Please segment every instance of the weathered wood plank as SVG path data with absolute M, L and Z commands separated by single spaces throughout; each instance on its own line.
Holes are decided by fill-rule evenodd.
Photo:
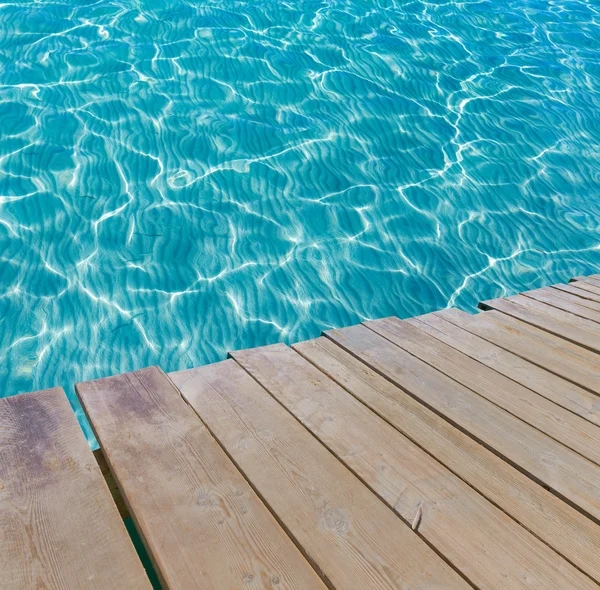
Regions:
M 494 309 L 519 320 L 523 322 L 528 323 L 595 352 L 600 351 L 600 331 L 595 323 L 573 315 L 562 312 L 552 307 L 522 296 L 515 296 L 505 299 L 496 299 L 483 302 L 479 305 L 484 309 Z
M 247 373 L 232 359 L 217 364 L 172 374 L 186 399 L 202 418 L 289 533 L 314 561 L 333 587 L 381 589 L 406 588 L 466 588 L 466 582 L 439 557 L 384 504 L 370 491 Z
M 600 539 L 600 527 L 527 477 L 429 409 L 329 339 L 319 339 L 295 346 L 304 356 L 368 407 L 433 456 L 444 465 L 552 547 L 595 579 L 600 582 L 600 554 L 597 550 Z
M 423 330 L 476 360 L 572 412 L 600 427 L 600 397 L 565 380 L 552 373 L 446 320 L 442 314 L 431 313 L 404 321 Z
M 566 340 L 560 336 L 501 312 L 493 310 L 473 315 L 454 309 L 447 309 L 437 313 L 450 314 L 464 317 L 468 317 L 474 322 L 479 322 L 484 323 L 487 319 L 494 325 L 500 324 L 509 330 L 509 333 L 526 337 L 530 337 L 537 343 L 541 342 L 567 353 L 569 359 L 578 358 L 586 362 L 594 368 L 594 373 L 598 372 L 596 367 L 600 367 L 600 356 L 598 353 L 573 342 Z
M 564 294 L 573 297 L 572 301 L 577 300 L 581 305 L 585 305 L 600 312 L 600 294 L 595 294 L 591 292 L 581 289 L 573 284 L 557 284 L 550 287 L 551 289 L 556 290 Z
M 322 582 L 215 440 L 169 379 L 156 367 L 80 384 L 75 387 L 138 528 L 164 587 L 213 589 L 250 587 L 275 589 L 288 588 L 324 588 Z
M 297 353 L 282 344 L 232 353 L 233 357 L 245 369 L 384 501 L 411 525 L 477 587 L 504 590 L 508 588 L 548 588 L 582 587 L 597 588 L 595 584 L 580 572 L 561 561 L 557 554 L 488 501 L 324 374 Z M 313 345 L 309 342 L 296 345 L 299 350 Z
M 600 294 L 600 287 L 583 281 L 572 283 L 569 284 L 577 288 L 596 295 Z
M 548 305 L 581 318 L 598 323 L 600 322 L 600 312 L 595 310 L 584 304 L 580 303 L 582 300 L 573 299 L 559 290 L 547 288 L 544 288 L 521 293 L 523 296 Z
M 366 323 L 367 327 L 456 381 L 520 419 L 600 466 L 600 428 L 482 364 L 456 349 L 415 326 L 393 317 Z
M 574 452 L 443 374 L 364 326 L 356 326 L 325 333 L 329 338 L 360 357 L 362 361 L 381 373 L 425 404 L 439 413 L 530 475 L 570 501 L 596 519 L 600 519 L 600 467 Z
M 557 320 L 593 333 L 600 339 L 600 326 L 598 322 L 597 314 L 577 304 L 570 304 L 562 298 L 558 292 L 549 288 L 543 288 L 522 293 L 514 298 L 518 303 L 548 315 Z
M 589 275 L 591 276 L 576 277 L 571 280 L 575 281 L 588 284 L 593 285 L 597 287 L 600 287 L 600 275 Z
M 91 588 L 111 590 L 122 586 L 123 580 L 127 580 L 127 588 L 149 590 L 150 584 L 98 466 L 62 388 L 37 392 L 0 399 L 0 587 L 8 589 L 35 588 L 70 590 Z
M 568 283 L 580 289 L 585 290 L 590 292 L 596 294 L 600 293 L 600 286 L 595 285 L 582 280 L 583 281 L 572 282 L 574 283 Z
M 489 311 L 475 316 L 453 309 L 437 313 L 449 321 L 543 368 L 595 393 L 600 395 L 600 364 L 595 353 L 499 312 Z

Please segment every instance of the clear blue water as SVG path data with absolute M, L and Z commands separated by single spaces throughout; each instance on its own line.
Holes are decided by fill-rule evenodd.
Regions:
M 596 1 L 297 1 L 70 1 L 0 3 L 0 396 L 62 384 L 71 394 L 75 382 L 155 364 L 171 371 L 222 359 L 228 350 L 313 337 L 323 329 L 388 315 L 410 316 L 453 305 L 472 310 L 478 301 L 600 269 L 600 2 Z

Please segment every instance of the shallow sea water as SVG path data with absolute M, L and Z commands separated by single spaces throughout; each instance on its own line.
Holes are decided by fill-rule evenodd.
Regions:
M 73 400 L 73 383 L 154 364 L 171 371 L 224 359 L 228 350 L 316 337 L 321 330 L 389 315 L 410 316 L 453 305 L 472 311 L 479 300 L 564 280 L 600 269 L 600 3 L 596 1 L 280 1 L 101 1 L 91 2 L 7 2 L 0 4 L 0 396 L 62 384 Z

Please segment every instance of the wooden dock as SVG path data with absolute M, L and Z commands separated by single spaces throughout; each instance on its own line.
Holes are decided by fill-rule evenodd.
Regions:
M 288 347 L 282 344 L 235 352 L 225 362 L 168 374 L 155 367 L 76 385 L 77 392 L 101 447 L 100 466 L 91 453 L 61 388 L 0 399 L 0 588 L 116 589 L 151 587 L 120 517 L 127 513 L 133 519 L 163 588 L 184 589 L 447 589 L 458 588 L 599 589 L 600 577 L 600 274 L 480 304 L 484 312 L 473 315 L 452 309 L 404 320 L 388 318 L 324 333 L 322 337 Z M 119 487 L 111 495 L 103 473 Z

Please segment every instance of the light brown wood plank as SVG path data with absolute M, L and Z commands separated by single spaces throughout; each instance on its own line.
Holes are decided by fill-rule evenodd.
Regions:
M 600 427 L 600 397 L 567 381 L 532 363 L 446 320 L 442 314 L 432 313 L 404 321 L 423 330 L 483 364 L 489 367 L 570 411 Z
M 600 286 L 596 286 L 588 283 L 584 281 L 577 281 L 579 282 L 569 283 L 570 284 L 577 288 L 596 295 L 600 293 Z
M 473 316 L 457 310 L 445 310 L 439 313 L 447 320 L 515 354 L 534 363 L 543 368 L 595 393 L 600 395 L 600 366 L 595 353 L 499 312 L 491 311 Z
M 516 302 L 549 315 L 557 320 L 593 333 L 600 341 L 600 325 L 598 325 L 598 314 L 578 304 L 572 304 L 559 296 L 558 292 L 549 288 L 543 288 L 522 293 L 514 298 Z
M 379 589 L 424 588 L 467 588 L 466 582 L 370 491 L 247 373 L 233 359 L 216 364 L 174 374 L 173 378 L 185 396 L 288 531 L 304 549 L 335 588 Z
M 600 527 L 527 477 L 406 393 L 329 339 L 321 338 L 295 346 L 309 360 L 353 395 L 452 471 L 552 547 L 595 579 L 600 581 L 600 554 L 597 550 L 600 539 Z
M 578 282 L 584 283 L 596 286 L 596 287 L 600 287 L 600 279 L 599 275 L 591 275 L 589 276 L 583 277 L 579 277 L 577 278 Z
M 500 324 L 509 330 L 509 332 L 520 337 L 531 337 L 536 343 L 540 343 L 554 347 L 558 351 L 563 351 L 568 355 L 569 363 L 573 364 L 574 360 L 578 358 L 586 362 L 589 366 L 594 368 L 595 375 L 600 364 L 600 355 L 596 352 L 564 339 L 560 336 L 549 332 L 543 329 L 498 311 L 492 310 L 486 312 L 473 315 L 454 309 L 447 309 L 437 313 L 461 315 L 464 317 L 468 316 L 473 321 L 477 323 L 484 323 L 488 320 L 495 325 Z
M 220 590 L 224 588 L 291 589 L 324 588 L 320 579 L 254 492 L 168 378 L 156 367 L 114 377 L 78 384 L 77 391 L 106 457 L 165 588 Z
M 596 519 L 600 519 L 600 467 L 574 452 L 443 374 L 364 326 L 356 326 L 327 332 L 327 336 L 346 349 L 360 357 L 362 361 L 382 374 L 425 404 L 520 468 L 525 472 L 562 496 Z
M 523 296 L 548 305 L 563 311 L 596 323 L 600 323 L 600 312 L 593 309 L 580 302 L 582 300 L 574 299 L 556 289 L 543 288 L 522 293 Z
M 111 590 L 122 586 L 123 580 L 127 580 L 127 589 L 150 589 L 150 584 L 98 466 L 62 388 L 47 390 L 0 399 L 0 587 L 6 590 L 32 588 L 72 590 L 93 588 Z
M 600 294 L 595 294 L 591 292 L 581 289 L 573 284 L 558 284 L 549 287 L 573 298 L 572 301 L 577 300 L 581 305 L 585 305 L 600 312 Z
M 458 350 L 418 328 L 395 318 L 387 318 L 381 320 L 366 322 L 366 326 L 439 371 L 510 413 L 600 466 L 600 428 L 572 413 L 523 386 L 480 363 Z
M 562 561 L 557 554 L 488 501 L 302 357 L 282 344 L 232 353 L 233 357 L 245 369 L 364 482 L 411 526 L 418 519 L 415 529 L 477 587 L 504 590 L 508 588 L 547 589 L 551 588 L 580 587 L 597 588 L 595 584 L 580 572 Z M 294 345 L 299 350 L 314 347 L 313 342 Z
M 535 301 L 522 296 L 515 296 L 510 298 L 485 301 L 480 305 L 484 308 L 494 309 L 519 320 L 523 322 L 528 323 L 595 352 L 600 351 L 600 337 L 593 322 L 589 322 L 572 314 L 566 314 L 550 306 L 541 303 L 537 306 Z

